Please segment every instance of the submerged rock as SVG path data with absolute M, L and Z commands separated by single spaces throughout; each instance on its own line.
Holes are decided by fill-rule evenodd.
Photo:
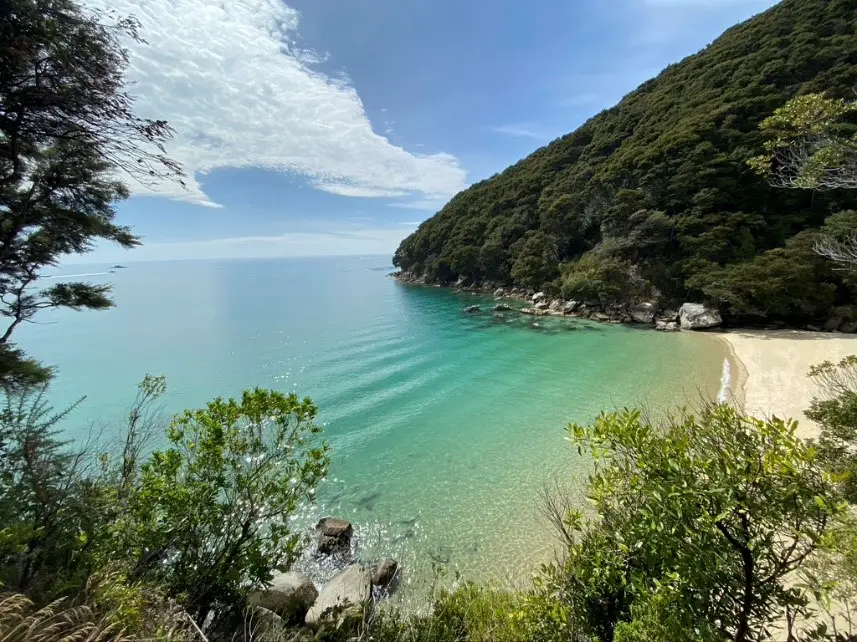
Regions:
M 481 309 L 479 305 L 472 305 L 465 308 L 464 307 L 464 312 L 472 314 L 481 312 Z
M 351 540 L 353 533 L 353 527 L 350 522 L 338 518 L 326 517 L 319 521 L 316 527 L 317 544 L 318 552 L 322 554 L 346 554 L 350 553 Z
M 326 621 L 342 619 L 362 619 L 371 598 L 371 576 L 368 570 L 357 564 L 352 564 L 333 577 L 324 587 L 305 617 L 305 623 L 311 627 L 316 627 Z
M 690 303 L 686 303 L 681 306 L 679 313 L 681 328 L 685 329 L 694 330 L 704 329 L 718 326 L 722 323 L 722 319 L 718 311 L 700 304 Z
M 299 572 L 288 572 L 286 573 L 275 573 L 268 588 L 262 591 L 255 591 L 248 596 L 248 603 L 252 606 L 260 606 L 276 613 L 288 621 L 299 621 L 303 619 L 316 600 L 319 594 L 311 579 Z
M 513 309 L 509 305 L 502 303 L 495 305 L 494 310 L 494 311 L 499 312 L 509 311 Z

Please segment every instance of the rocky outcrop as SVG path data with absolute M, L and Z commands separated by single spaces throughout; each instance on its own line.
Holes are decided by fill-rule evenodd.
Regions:
M 501 303 L 496 305 L 495 305 L 493 309 L 496 312 L 500 312 L 511 311 L 512 307 L 507 304 Z
M 324 587 L 305 617 L 305 623 L 311 627 L 317 627 L 326 621 L 335 621 L 341 619 L 362 618 L 371 599 L 371 581 L 372 577 L 368 570 L 357 564 L 348 566 L 330 580 Z
M 465 308 L 464 307 L 464 312 L 470 314 L 480 313 L 481 309 L 479 305 L 472 305 Z
M 846 321 L 838 328 L 839 332 L 848 333 L 857 333 L 857 321 Z
M 351 546 L 351 538 L 353 534 L 353 528 L 350 522 L 337 518 L 329 517 L 325 517 L 320 520 L 316 526 L 317 549 L 320 554 L 335 555 L 345 555 L 350 554 Z
M 575 312 L 579 305 L 578 301 L 570 300 L 572 301 L 567 301 L 563 307 L 563 313 L 567 315 Z
M 550 307 L 548 303 L 543 301 L 542 302 L 536 303 L 534 307 L 537 310 L 548 310 Z
M 377 564 L 374 569 L 371 580 L 372 585 L 384 588 L 388 587 L 393 581 L 398 571 L 398 563 L 393 558 L 382 558 Z
M 562 312 L 564 303 L 561 299 L 555 299 L 549 304 L 549 309 L 554 312 Z
M 649 302 L 645 302 L 633 306 L 627 311 L 630 317 L 634 322 L 644 324 L 653 324 L 656 310 L 655 304 Z
M 668 321 L 660 320 L 655 323 L 654 329 L 658 331 L 668 332 L 679 331 L 680 329 L 679 324 L 673 321 Z
M 695 330 L 705 329 L 719 326 L 722 322 L 722 318 L 717 310 L 705 306 L 701 304 L 691 303 L 684 303 L 679 310 L 680 323 L 682 329 Z
M 544 292 L 538 292 L 534 294 L 533 294 L 531 298 L 531 299 L 533 303 L 537 303 L 545 300 L 546 296 Z
M 494 292 L 494 296 L 497 297 L 501 297 L 505 296 L 506 293 L 504 288 L 500 287 L 501 288 L 497 288 Z
M 304 619 L 307 613 L 319 596 L 317 589 L 307 576 L 299 572 L 275 573 L 267 590 L 253 592 L 248 597 L 248 605 L 253 606 L 259 606 L 274 612 L 288 621 L 300 621 Z

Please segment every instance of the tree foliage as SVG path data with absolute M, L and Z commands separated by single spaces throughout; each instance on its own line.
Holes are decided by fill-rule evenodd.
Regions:
M 109 288 L 82 283 L 64 283 L 42 288 L 38 280 L 44 268 L 56 265 L 62 255 L 86 253 L 102 240 L 132 248 L 138 241 L 127 227 L 114 224 L 114 203 L 129 195 L 117 172 L 122 169 L 131 179 L 145 182 L 180 177 L 180 167 L 166 156 L 162 145 L 172 134 L 166 122 L 135 117 L 132 98 L 123 90 L 127 58 L 119 37 L 139 37 L 137 23 L 131 19 L 111 20 L 109 16 L 87 12 L 72 0 L 9 0 L 0 11 L 0 314 L 7 323 L 0 330 L 0 384 L 17 385 L 46 381 L 51 372 L 23 354 L 11 344 L 13 330 L 45 308 L 100 309 L 110 306 Z
M 857 77 L 854 53 L 857 49 L 857 6 L 853 0 L 784 0 L 770 10 L 731 29 L 704 50 L 670 67 L 570 134 L 563 136 L 497 175 L 462 191 L 398 247 L 394 264 L 444 284 L 464 280 L 559 289 L 559 275 L 573 272 L 580 259 L 591 253 L 630 266 L 667 305 L 695 298 L 738 308 L 737 313 L 760 311 L 788 317 L 821 316 L 852 299 L 855 293 L 836 269 L 818 269 L 810 256 L 789 244 L 795 235 L 816 229 L 838 212 L 856 207 L 857 195 L 846 191 L 817 193 L 776 189 L 749 167 L 747 161 L 764 153 L 774 129 L 759 130 L 759 124 L 795 96 L 823 91 L 834 102 L 852 96 Z M 762 281 L 778 270 L 795 271 L 801 278 L 783 279 L 780 297 Z M 445 258 L 466 244 L 471 260 L 463 273 Z M 811 289 L 821 293 L 805 304 L 802 294 Z
M 586 524 L 578 519 L 579 540 L 570 548 L 568 560 L 555 577 L 568 597 L 572 617 L 585 634 L 600 640 L 763 640 L 765 628 L 783 615 L 786 605 L 799 613 L 807 601 L 786 578 L 815 551 L 832 518 L 840 512 L 833 483 L 819 465 L 815 451 L 795 436 L 796 423 L 773 419 L 766 421 L 749 418 L 725 404 L 707 408 L 698 415 L 685 414 L 661 426 L 654 426 L 634 410 L 602 415 L 590 426 L 571 425 L 570 431 L 580 450 L 587 449 L 596 459 L 596 469 L 589 479 L 589 492 L 598 520 Z

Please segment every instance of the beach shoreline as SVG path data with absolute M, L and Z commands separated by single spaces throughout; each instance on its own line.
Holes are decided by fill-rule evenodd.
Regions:
M 774 416 L 785 419 L 793 419 L 799 422 L 798 435 L 805 438 L 817 437 L 819 426 L 803 415 L 818 392 L 817 386 L 807 375 L 810 367 L 825 361 L 837 362 L 848 355 L 857 354 L 857 336 L 844 334 L 793 330 L 750 330 L 740 329 L 711 333 L 725 344 L 736 375 L 730 385 L 728 400 L 747 413 L 764 418 Z

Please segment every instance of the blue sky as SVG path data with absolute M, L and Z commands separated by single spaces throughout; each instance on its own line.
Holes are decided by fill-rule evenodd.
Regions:
M 702 48 L 728 27 L 775 4 L 772 0 L 542 0 L 526 3 L 503 0 L 253 0 L 85 0 L 92 6 L 136 15 L 149 44 L 131 44 L 130 80 L 140 116 L 167 119 L 177 131 L 169 153 L 183 163 L 189 176 L 187 191 L 171 183 L 148 188 L 132 185 L 134 196 L 119 206 L 119 219 L 144 237 L 144 247 L 128 252 L 103 245 L 85 262 L 198 258 L 391 253 L 402 239 L 460 189 L 497 172 L 560 135 L 567 133 L 669 64 Z

